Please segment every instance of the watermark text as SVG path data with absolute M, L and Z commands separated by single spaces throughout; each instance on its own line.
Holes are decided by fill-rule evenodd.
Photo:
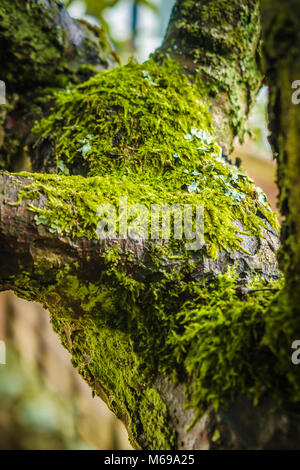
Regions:
M 194 205 L 190 204 L 174 204 L 171 206 L 167 204 L 151 204 L 150 208 L 143 204 L 133 204 L 129 206 L 126 196 L 120 196 L 118 203 L 118 213 L 116 205 L 106 204 L 100 205 L 97 211 L 97 215 L 100 219 L 97 228 L 97 234 L 99 239 L 113 239 L 118 238 L 125 239 L 130 238 L 134 240 L 144 240 L 149 238 L 153 240 L 170 240 L 170 238 L 177 240 L 186 240 L 186 250 L 200 250 L 204 244 L 204 206 L 201 204 Z

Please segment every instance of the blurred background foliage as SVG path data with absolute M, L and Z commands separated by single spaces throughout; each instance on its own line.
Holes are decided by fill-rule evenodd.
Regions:
M 47 389 L 44 385 L 42 376 L 35 371 L 22 360 L 13 343 L 7 349 L 7 365 L 0 368 L 0 395 L 1 399 L 0 416 L 0 450 L 10 449 L 19 450 L 36 449 L 40 450 L 55 449 L 89 449 L 88 443 L 84 442 L 79 433 L 75 403 L 71 401 L 66 401 L 63 396 Z
M 0 293 L 0 340 L 6 340 L 9 346 L 6 365 L 0 365 L 0 449 L 126 449 L 130 447 L 124 427 L 98 398 L 93 399 L 91 391 L 71 365 L 69 354 L 63 349 L 58 338 L 52 330 L 49 321 L 49 314 L 39 306 L 16 298 L 12 293 Z M 175 0 L 64 0 L 72 17 L 83 18 L 107 31 L 111 41 L 121 56 L 124 64 L 131 55 L 141 62 L 147 59 L 149 55 L 162 41 Z M 248 133 L 243 144 L 236 142 L 235 149 L 231 157 L 233 161 L 238 157 L 242 160 L 242 166 L 248 174 L 266 193 L 274 210 L 276 208 L 277 188 L 274 181 L 276 168 L 268 141 L 268 131 L 266 114 L 268 90 L 264 87 L 259 94 L 248 123 Z
M 159 44 L 167 25 L 171 10 L 176 0 L 64 0 L 65 5 L 68 7 L 70 14 L 74 17 L 83 17 L 89 21 L 102 27 L 108 35 L 111 41 L 123 59 L 125 60 L 132 55 L 137 56 L 140 60 L 145 60 L 150 51 L 155 49 Z
M 122 424 L 99 398 L 93 398 L 91 390 L 71 364 L 69 354 L 62 346 L 50 323 L 49 314 L 38 304 L 19 299 L 10 292 L 0 293 L 0 338 L 6 343 L 6 364 L 0 364 L 0 450 L 55 449 L 61 450 L 66 449 L 130 449 L 126 430 Z

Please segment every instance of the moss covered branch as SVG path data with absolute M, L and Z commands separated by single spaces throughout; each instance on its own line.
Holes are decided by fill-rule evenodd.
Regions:
M 32 0 L 2 0 L 0 7 L 0 53 L 1 69 L 0 78 L 6 82 L 8 92 L 24 93 L 39 86 L 50 87 L 66 87 L 70 80 L 78 80 L 79 73 L 84 73 L 84 66 L 89 65 L 93 66 L 98 70 L 103 70 L 110 66 L 115 65 L 118 60 L 101 30 L 84 22 L 71 19 L 61 1 L 45 0 L 40 1 Z
M 241 140 L 245 131 L 244 126 L 258 91 L 262 83 L 261 58 L 261 33 L 259 1 L 255 0 L 234 0 L 230 2 L 222 0 L 178 0 L 174 8 L 169 26 L 163 45 L 158 50 L 156 54 L 168 54 L 181 64 L 186 73 L 193 76 L 200 76 L 207 88 L 207 95 L 210 99 L 212 114 L 217 135 L 227 152 L 231 150 L 233 139 L 237 134 Z
M 275 261 L 259 263 L 257 251 L 247 255 L 240 249 L 235 253 L 225 249 L 224 256 L 214 262 L 205 249 L 192 255 L 184 249 L 184 243 L 166 245 L 149 240 L 143 244 L 132 240 L 96 240 L 97 203 L 112 201 L 116 196 L 113 176 L 110 174 L 111 193 L 106 179 L 97 177 L 2 174 L 0 178 L 0 217 L 1 249 L 0 289 L 12 288 L 20 297 L 40 302 L 51 312 L 54 329 L 59 333 L 63 344 L 71 353 L 73 363 L 92 388 L 125 423 L 132 443 L 136 448 L 166 449 L 177 448 L 244 448 L 245 432 L 251 445 L 261 447 L 275 444 L 279 438 L 290 439 L 295 419 L 281 411 L 273 415 L 274 401 L 265 399 L 266 393 L 280 394 L 280 389 L 269 368 L 276 358 L 269 349 L 258 347 L 264 335 L 266 320 L 263 313 L 274 299 L 274 294 L 264 287 L 277 288 L 277 283 L 268 279 L 278 275 Z M 257 437 L 255 420 L 242 425 L 239 409 L 250 412 L 254 395 L 260 403 L 261 410 L 268 411 L 266 421 L 273 424 L 268 435 Z M 128 199 L 144 201 L 143 194 L 155 194 L 156 181 L 151 188 L 126 182 L 123 189 L 118 181 L 120 194 L 128 194 Z M 227 265 L 242 261 L 249 269 L 249 279 L 245 280 L 246 270 L 240 273 L 226 272 Z M 259 289 L 255 296 L 240 297 L 240 284 Z M 245 236 L 244 248 L 253 249 L 253 240 Z M 245 397 L 225 408 L 237 394 Z M 207 233 L 207 245 L 213 243 L 213 233 Z M 239 235 L 232 224 L 231 230 L 240 245 Z M 231 352 L 227 357 L 227 344 L 231 344 Z M 214 394 L 211 394 L 210 383 L 214 383 Z M 224 386 L 224 367 L 228 386 Z M 281 429 L 283 418 L 288 426 Z M 272 233 L 266 237 L 272 244 Z M 203 360 L 208 366 L 199 367 Z M 271 250 L 268 258 L 275 256 Z M 185 197 L 181 191 L 177 197 Z M 253 360 L 248 362 L 250 353 Z
M 205 1 L 177 0 L 164 45 L 143 65 L 133 63 L 94 75 L 82 83 L 69 82 L 69 88 L 54 92 L 51 87 L 52 109 L 42 113 L 42 101 L 33 102 L 42 117 L 30 131 L 30 142 L 22 143 L 37 173 L 0 174 L 0 289 L 12 288 L 20 297 L 41 302 L 51 313 L 53 326 L 71 355 L 73 364 L 93 389 L 124 422 L 134 447 L 147 449 L 256 448 L 295 448 L 299 442 L 299 386 L 289 362 L 281 363 L 282 349 L 276 349 L 273 324 L 280 321 L 278 313 L 282 283 L 276 257 L 278 245 L 278 223 L 263 194 L 243 172 L 229 162 L 224 149 L 230 148 L 235 134 L 241 136 L 247 115 L 261 82 L 259 4 L 255 1 Z M 125 196 L 129 207 L 135 204 L 145 207 L 149 214 L 153 205 L 160 206 L 165 214 L 170 206 L 204 207 L 204 243 L 195 250 L 187 248 L 186 239 L 174 237 L 175 225 L 166 239 L 148 236 L 134 240 L 127 235 L 99 238 L 99 206 L 117 207 Z M 50 8 L 59 27 L 63 24 L 69 32 L 77 28 L 57 2 L 26 2 L 28 9 L 22 11 L 22 17 L 35 27 L 38 8 Z M 70 40 L 76 50 L 73 35 L 62 38 L 60 56 L 78 67 L 82 51 L 69 52 Z M 17 62 L 22 36 L 13 33 L 10 50 Z M 54 28 L 41 44 L 59 44 Z M 25 76 L 24 87 L 29 84 L 22 55 L 16 69 Z M 61 62 L 49 65 L 49 79 L 60 72 Z M 15 3 L 22 7 L 23 2 L 3 3 L 7 13 Z M 10 39 L 8 27 L 4 27 L 3 41 Z M 43 72 L 43 63 L 35 62 L 34 55 L 32 61 Z M 20 83 L 12 80 L 11 85 L 19 89 Z M 67 68 L 74 79 L 74 68 Z M 36 28 L 32 34 L 36 45 Z
M 31 129 L 35 121 L 48 114 L 53 102 L 53 96 L 57 88 L 65 88 L 73 84 L 82 82 L 97 72 L 120 64 L 117 54 L 113 51 L 102 30 L 83 21 L 78 21 L 71 18 L 61 2 L 53 0 L 38 1 L 34 0 L 26 1 L 20 0 L 6 1 L 2 0 L 0 6 L 0 60 L 1 64 L 0 79 L 5 82 L 7 94 L 7 105 L 0 107 L 0 168 L 4 168 L 10 171 L 18 171 L 34 167 L 29 149 L 32 142 L 31 137 Z
M 293 87 L 300 77 L 300 7 L 299 2 L 292 0 L 281 2 L 277 0 L 264 0 L 261 3 L 262 13 L 264 64 L 266 82 L 269 87 L 269 123 L 271 131 L 271 142 L 278 165 L 277 180 L 280 192 L 279 207 L 284 219 L 281 233 L 282 245 L 279 254 L 279 262 L 286 279 L 285 287 L 281 295 L 269 313 L 269 333 L 274 348 L 282 351 L 277 367 L 278 370 L 288 370 L 287 376 L 294 377 L 295 397 L 299 396 L 299 379 L 287 353 L 294 340 L 300 337 L 300 291 L 299 287 L 300 271 L 300 249 L 299 245 L 300 229 L 299 217 L 300 203 L 300 145 L 299 141 L 300 129 L 300 115 L 298 102 L 295 98 L 297 90 Z
M 264 47 L 267 82 L 270 88 L 269 119 L 272 133 L 271 141 L 278 164 L 278 184 L 280 191 L 280 210 L 285 219 L 282 234 L 283 246 L 281 252 L 281 266 L 286 274 L 287 280 L 290 285 L 290 292 L 295 298 L 291 305 L 299 309 L 299 291 L 298 287 L 300 259 L 299 242 L 300 233 L 299 208 L 300 142 L 299 138 L 300 126 L 300 111 L 298 102 L 293 96 L 297 90 L 292 85 L 300 79 L 300 7 L 299 2 L 291 0 L 283 3 L 278 1 L 266 1 L 262 1 L 262 20 L 264 27 Z

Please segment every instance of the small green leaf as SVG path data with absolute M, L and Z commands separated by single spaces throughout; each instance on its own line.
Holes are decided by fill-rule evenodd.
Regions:
M 37 225 L 42 225 L 40 224 L 47 225 L 48 221 L 46 217 L 42 215 L 35 215 L 34 217 L 34 221 L 35 220 Z
M 59 160 L 58 164 L 58 168 L 63 174 L 68 175 L 70 174 L 69 170 L 65 164 L 64 164 L 63 160 Z
M 82 154 L 84 158 L 91 150 L 91 145 L 88 143 L 84 144 L 80 149 L 79 147 L 78 152 L 79 150 Z
M 188 192 L 190 192 L 191 193 L 196 191 L 198 187 L 198 182 L 194 181 L 191 183 L 192 184 L 188 186 Z
M 148 80 L 150 84 L 154 86 L 158 86 L 153 80 L 150 75 L 146 70 L 143 70 L 143 77 L 147 80 Z

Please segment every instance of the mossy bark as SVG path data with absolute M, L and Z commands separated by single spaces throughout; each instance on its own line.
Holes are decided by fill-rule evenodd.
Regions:
M 14 69 L 24 76 L 24 82 L 11 79 L 11 90 L 30 85 L 27 66 L 41 68 L 40 85 L 52 88 L 40 93 L 30 110 L 33 117 L 48 115 L 30 134 L 28 153 L 38 169 L 52 174 L 0 174 L 0 289 L 13 289 L 19 296 L 42 303 L 52 314 L 53 327 L 72 356 L 72 362 L 92 388 L 125 423 L 134 447 L 149 449 L 194 449 L 295 448 L 299 446 L 299 404 L 298 383 L 286 364 L 278 367 L 282 352 L 274 347 L 272 321 L 280 322 L 277 305 L 281 298 L 278 268 L 274 253 L 277 247 L 276 221 L 265 198 L 243 174 L 227 161 L 226 153 L 235 135 L 242 136 L 246 118 L 263 79 L 261 68 L 261 30 L 258 1 L 205 1 L 177 0 L 165 41 L 150 61 L 142 65 L 134 64 L 95 76 L 85 83 L 58 94 L 53 102 L 54 107 L 49 116 L 49 100 L 58 84 L 55 77 L 67 69 L 69 83 L 78 81 L 73 66 L 68 63 L 70 38 L 58 42 L 55 31 L 41 38 L 42 49 L 51 46 L 59 57 L 58 63 L 18 57 L 23 36 L 4 27 L 3 40 L 8 46 L 8 71 Z M 206 204 L 206 245 L 193 254 L 184 248 L 184 242 L 136 241 L 124 237 L 100 240 L 95 235 L 97 224 L 97 203 L 113 203 L 124 194 L 133 202 L 184 201 Z M 40 7 L 53 6 L 51 21 L 70 25 L 59 2 L 30 1 L 20 17 L 36 31 L 36 15 Z M 23 2 L 3 2 L 3 8 L 17 20 Z M 80 49 L 71 53 L 77 67 L 82 58 Z M 23 139 L 16 144 L 21 150 L 26 145 Z M 35 36 L 29 50 L 36 52 Z M 3 159 L 9 169 L 9 154 Z M 47 98 L 44 112 L 44 93 Z M 38 137 L 34 150 L 31 146 Z
M 69 237 L 63 228 L 58 237 L 59 226 L 47 226 L 42 214 L 54 192 L 58 195 L 57 204 L 61 205 L 59 183 L 54 176 L 2 174 L 0 178 L 0 289 L 12 289 L 21 297 L 39 302 L 51 312 L 53 325 L 72 356 L 72 362 L 92 388 L 125 423 L 132 443 L 136 448 L 156 449 L 185 448 L 243 448 L 244 432 L 253 446 L 272 445 L 282 432 L 280 423 L 284 419 L 288 424 L 284 431 L 291 438 L 294 421 L 283 412 L 277 412 L 275 423 L 272 413 L 266 420 L 270 429 L 261 441 L 256 438 L 255 422 L 240 423 L 239 407 L 251 410 L 251 400 L 245 400 L 225 411 L 225 405 L 242 391 L 247 394 L 247 387 L 251 385 L 256 395 L 260 395 L 262 382 L 274 387 L 268 366 L 276 359 L 263 349 L 258 349 L 250 367 L 246 358 L 264 331 L 263 311 L 270 303 L 274 294 L 263 289 L 278 286 L 266 281 L 257 281 L 253 287 L 260 289 L 256 295 L 249 297 L 238 288 L 245 283 L 247 263 L 254 262 L 255 255 L 244 255 L 244 270 L 237 281 L 234 273 L 215 276 L 221 268 L 220 261 L 209 259 L 209 269 L 205 268 L 202 251 L 196 254 L 186 253 L 171 245 L 170 250 L 156 241 L 147 240 L 143 243 L 128 239 L 95 240 L 82 237 Z M 74 218 L 78 218 L 80 210 L 78 195 L 82 190 L 78 184 L 78 177 L 73 177 L 70 187 L 62 196 L 65 206 L 75 208 Z M 88 184 L 95 190 L 100 179 L 81 178 L 88 196 Z M 268 269 L 264 276 L 277 275 L 276 263 L 268 262 Z M 275 405 L 262 399 L 264 412 Z M 224 388 L 224 369 L 231 389 Z M 243 252 L 236 251 L 236 261 L 243 260 Z M 225 353 L 229 344 L 235 344 L 227 358 Z M 211 395 L 210 383 L 214 384 L 215 394 Z M 258 371 L 256 367 L 265 361 L 265 366 Z M 222 261 L 226 270 L 229 253 L 227 249 L 227 261 Z M 259 273 L 261 266 L 257 258 L 256 265 Z M 199 367 L 202 361 L 206 361 L 207 367 Z M 254 275 L 253 269 L 249 268 L 249 277 Z M 90 214 L 85 205 L 85 218 Z M 235 426 L 225 424 L 229 419 Z M 217 404 L 223 411 L 217 413 Z M 188 400 L 191 407 L 184 408 Z M 87 218 L 81 222 L 85 226 Z
M 8 91 L 23 93 L 38 87 L 67 87 L 69 80 L 78 80 L 77 75 L 85 70 L 81 66 L 93 65 L 98 70 L 103 70 L 113 65 L 118 61 L 117 56 L 112 50 L 104 34 L 99 28 L 91 26 L 87 23 L 71 19 L 61 2 L 53 0 L 43 0 L 39 1 L 29 0 L 2 0 L 0 7 L 1 37 L 0 45 L 1 79 L 6 82 Z
M 300 79 L 300 6 L 298 1 L 289 0 L 285 2 L 275 1 L 262 1 L 262 21 L 264 28 L 264 44 L 266 79 L 270 89 L 269 112 L 269 120 L 272 133 L 271 141 L 278 164 L 278 184 L 280 191 L 280 211 L 284 218 L 282 237 L 283 244 L 280 256 L 281 268 L 285 272 L 287 281 L 287 288 L 289 292 L 289 304 L 296 315 L 300 308 L 300 292 L 298 287 L 300 271 L 300 252 L 299 248 L 300 230 L 299 208 L 300 202 L 300 187 L 299 183 L 300 169 L 300 110 L 298 102 L 292 99 L 297 90 L 292 85 Z
M 300 171 L 300 109 L 296 95 L 300 77 L 300 3 L 294 0 L 289 0 L 285 2 L 262 0 L 262 11 L 264 69 L 266 83 L 269 87 L 269 123 L 271 131 L 271 142 L 274 154 L 278 164 L 277 181 L 280 192 L 279 206 L 283 219 L 283 225 L 281 233 L 282 246 L 279 255 L 279 262 L 286 279 L 286 284 L 281 296 L 270 312 L 269 335 L 272 339 L 273 347 L 282 352 L 278 367 L 288 369 L 288 377 L 296 374 L 295 367 L 291 363 L 286 352 L 300 335 L 300 323 L 299 319 L 300 307 L 300 249 L 299 245 L 300 229 L 299 213 L 300 205 L 300 187 L 299 183 Z M 297 378 L 294 383 L 294 393 L 296 397 L 299 392 L 299 383 Z
M 31 141 L 30 133 L 35 121 L 48 114 L 53 102 L 53 95 L 57 89 L 67 87 L 73 84 L 82 82 L 97 72 L 119 64 L 119 57 L 112 49 L 102 30 L 83 21 L 72 20 L 61 2 L 54 0 L 29 1 L 19 0 L 2 0 L 0 6 L 0 79 L 6 83 L 7 105 L 0 108 L 0 168 L 16 171 L 33 167 L 29 148 Z
M 230 2 L 222 0 L 215 1 L 207 0 L 198 1 L 194 0 L 181 0 L 176 3 L 164 42 L 155 54 L 166 53 L 181 63 L 187 74 L 200 75 L 203 81 L 207 84 L 214 124 L 219 139 L 227 152 L 231 150 L 233 139 L 237 134 L 241 140 L 245 131 L 244 126 L 258 90 L 262 83 L 261 58 L 261 28 L 259 2 L 255 0 L 234 0 Z

